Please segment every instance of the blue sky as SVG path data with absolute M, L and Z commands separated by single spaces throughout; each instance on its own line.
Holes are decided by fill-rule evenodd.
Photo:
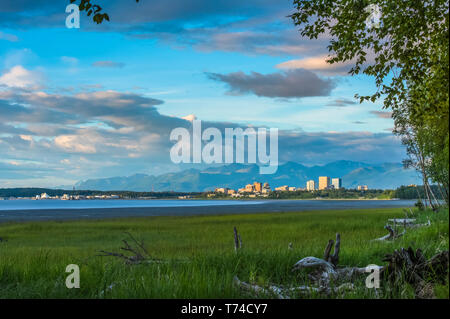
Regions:
M 350 77 L 346 73 L 350 65 L 326 66 L 325 60 L 329 38 L 324 37 L 314 41 L 302 38 L 290 20 L 285 17 L 295 9 L 290 1 L 268 0 L 235 1 L 173 0 L 170 6 L 163 0 L 123 1 L 98 1 L 109 14 L 111 22 L 96 26 L 82 12 L 80 29 L 65 28 L 65 7 L 70 1 L 21 1 L 0 4 L 0 187 L 69 185 L 86 178 L 130 175 L 136 173 L 156 174 L 183 169 L 169 162 L 169 132 L 175 127 L 188 125 L 194 116 L 212 126 L 263 126 L 280 128 L 280 161 L 296 161 L 307 165 L 322 164 L 336 160 L 351 160 L 371 162 L 400 162 L 404 156 L 404 151 L 398 140 L 390 133 L 393 123 L 388 113 L 381 109 L 382 102 L 359 104 L 354 98 L 355 94 L 370 94 L 376 90 L 372 79 L 364 76 Z

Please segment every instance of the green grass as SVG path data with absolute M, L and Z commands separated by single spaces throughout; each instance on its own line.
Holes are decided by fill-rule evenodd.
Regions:
M 387 234 L 383 228 L 388 218 L 405 217 L 402 209 L 391 209 L 376 209 L 257 214 L 210 216 L 128 218 L 109 220 L 92 220 L 57 222 L 0 223 L 0 236 L 8 241 L 0 242 L 0 298 L 246 298 L 250 296 L 233 285 L 233 278 L 236 274 L 241 280 L 264 285 L 271 283 L 289 286 L 303 285 L 306 280 L 305 273 L 291 273 L 292 265 L 300 259 L 307 256 L 321 257 L 327 241 L 335 237 L 336 231 L 341 234 L 340 265 L 365 267 L 369 264 L 383 264 L 382 257 L 400 247 L 421 248 L 426 256 L 430 257 L 440 250 L 448 250 L 449 242 L 448 209 L 437 213 L 428 212 L 417 213 L 417 218 L 425 222 L 430 217 L 432 221 L 432 226 L 408 231 L 405 236 L 392 243 L 369 241 Z M 167 260 L 165 264 L 138 265 L 128 266 L 116 258 L 96 256 L 99 250 L 119 251 L 122 239 L 126 238 L 125 232 L 129 232 L 145 243 L 147 249 L 153 257 Z M 65 269 L 68 264 L 80 265 L 81 277 L 81 289 L 67 289 L 65 285 L 66 276 Z M 373 292 L 364 288 L 363 282 L 358 282 L 358 288 L 353 293 L 345 294 L 345 298 L 373 298 Z M 238 228 L 243 240 L 243 248 L 237 255 L 234 251 L 233 226 Z M 448 298 L 448 284 L 436 287 L 436 295 L 442 298 Z M 414 295 L 412 290 L 405 286 L 394 298 L 410 298 Z M 292 250 L 287 249 L 290 242 L 294 245 Z

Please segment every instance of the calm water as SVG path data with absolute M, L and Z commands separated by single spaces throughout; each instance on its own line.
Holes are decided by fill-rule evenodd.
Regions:
M 30 210 L 71 209 L 90 209 L 113 208 L 139 208 L 162 207 L 188 207 L 211 206 L 231 205 L 254 204 L 258 204 L 263 203 L 258 201 L 240 201 L 218 200 L 72 200 L 68 201 L 60 200 L 2 200 L 0 203 L 0 211 L 9 210 Z
M 399 200 L 395 201 L 383 200 L 250 200 L 246 201 L 236 200 L 88 200 L 72 201 L 50 200 L 2 200 L 0 204 L 0 222 L 55 220 L 94 219 L 174 215 L 182 216 L 191 215 L 207 215 L 218 214 L 276 212 L 296 212 L 316 210 L 343 209 L 360 209 L 406 207 L 414 206 L 415 200 Z

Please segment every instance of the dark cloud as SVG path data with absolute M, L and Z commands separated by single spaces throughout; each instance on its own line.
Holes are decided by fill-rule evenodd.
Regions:
M 189 1 L 181 0 L 171 0 L 169 6 L 166 0 L 141 1 L 138 5 L 133 1 L 106 1 L 98 0 L 97 1 L 109 15 L 112 21 L 97 25 L 83 13 L 81 19 L 82 31 L 88 31 L 119 32 L 135 38 L 148 39 L 156 39 L 177 47 L 193 47 L 198 50 L 205 51 L 212 51 L 239 52 L 249 54 L 260 54 L 293 56 L 323 53 L 326 45 L 325 40 L 311 41 L 301 37 L 288 16 L 294 10 L 291 0 L 251 0 L 247 1 L 227 0 L 220 1 L 196 0 Z M 0 25 L 11 29 L 60 27 L 64 26 L 66 15 L 64 5 L 56 5 L 48 1 L 23 1 L 19 5 L 0 3 Z
M 157 132 L 169 127 L 185 126 L 188 121 L 178 118 L 161 115 L 155 107 L 164 103 L 162 100 L 150 98 L 135 94 L 110 91 L 96 91 L 94 92 L 82 93 L 71 95 L 32 93 L 9 95 L 9 101 L 0 100 L 0 119 L 4 118 L 4 121 L 14 123 L 58 123 L 62 125 L 72 124 L 70 125 L 88 124 L 94 121 L 101 122 L 115 128 L 129 127 L 135 130 Z
M 336 85 L 334 81 L 330 79 L 325 79 L 321 78 L 312 72 L 301 69 L 289 71 L 267 74 L 263 74 L 255 72 L 248 74 L 241 72 L 227 74 L 207 73 L 208 77 L 213 80 L 226 83 L 229 89 L 228 93 L 233 95 L 254 94 L 261 97 L 280 98 L 297 98 L 319 96 L 328 96 Z
M 302 39 L 294 27 L 285 21 L 281 30 L 277 27 L 269 28 L 273 24 L 269 22 L 265 27 L 249 25 L 239 29 L 235 24 L 230 24 L 212 27 L 184 28 L 183 26 L 170 24 L 134 27 L 128 30 L 121 30 L 132 37 L 143 39 L 157 39 L 178 48 L 189 47 L 193 47 L 199 51 L 210 52 L 214 51 L 233 52 L 238 52 L 250 55 L 259 55 L 286 56 L 309 54 L 317 54 L 322 53 L 327 44 L 323 39 L 314 41 L 307 39 Z
M 218 22 L 225 20 L 228 21 L 230 16 L 244 18 L 259 15 L 264 15 L 275 11 L 279 11 L 282 7 L 286 13 L 292 8 L 292 3 L 288 0 L 249 0 L 244 2 L 236 0 L 218 0 L 213 2 L 206 0 L 171 0 L 169 5 L 166 0 L 148 0 L 137 3 L 135 1 L 111 0 L 97 0 L 93 2 L 100 5 L 109 15 L 112 23 L 133 25 L 150 22 L 157 23 L 171 21 L 179 21 L 183 23 L 197 21 L 214 20 Z M 2 1 L 0 4 L 0 13 L 11 16 L 10 22 L 14 18 L 30 16 L 47 18 L 53 14 L 60 12 L 63 17 L 65 14 L 65 7 L 71 2 L 67 1 L 63 1 L 58 4 L 54 2 L 46 0 L 17 0 L 13 1 Z M 83 22 L 93 20 L 89 17 L 83 16 Z

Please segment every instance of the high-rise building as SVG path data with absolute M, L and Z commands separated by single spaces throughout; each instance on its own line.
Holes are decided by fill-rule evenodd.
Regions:
M 250 193 L 254 191 L 254 186 L 251 184 L 247 184 L 245 187 L 245 192 L 246 192 Z
M 217 193 L 227 194 L 227 193 L 229 189 L 227 188 L 216 188 L 215 191 Z
M 258 182 L 254 182 L 254 184 L 253 184 L 255 192 L 261 192 L 262 190 L 262 183 Z
M 326 176 L 320 176 L 319 179 L 319 190 L 323 190 L 329 188 L 330 184 L 330 177 Z
M 338 189 L 342 188 L 342 179 L 340 178 L 333 178 L 331 183 L 334 188 L 334 189 Z
M 307 191 L 314 191 L 315 189 L 315 181 L 313 180 L 309 180 L 308 182 L 307 180 L 306 187 Z
M 269 185 L 266 181 L 263 185 L 261 193 L 266 194 L 270 193 L 271 191 L 270 185 Z

